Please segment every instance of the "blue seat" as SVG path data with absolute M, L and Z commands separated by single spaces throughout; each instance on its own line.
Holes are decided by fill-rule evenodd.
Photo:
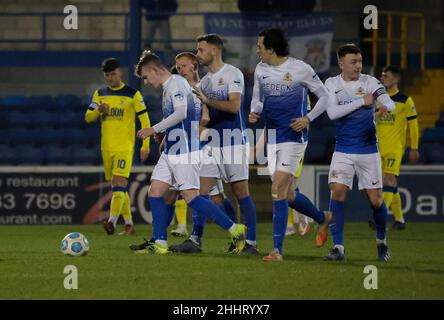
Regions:
M 1 102 L 2 105 L 2 109 L 13 110 L 11 109 L 16 109 L 16 110 L 25 106 L 26 104 L 26 97 L 24 96 L 19 95 L 15 95 L 11 96 L 4 96 Z
M 40 145 L 47 144 L 63 144 L 64 140 L 63 135 L 64 135 L 63 130 L 60 130 L 52 128 L 40 128 L 38 129 L 34 129 L 33 131 L 35 136 L 34 141 L 35 143 Z
M 69 129 L 63 130 L 64 142 L 64 143 L 69 144 L 75 144 L 86 145 L 90 143 L 90 141 L 88 133 L 86 130 L 70 128 Z
M 64 110 L 62 111 L 71 110 L 75 110 L 80 108 L 81 102 L 79 97 L 71 94 L 66 94 L 68 95 L 60 95 L 56 96 L 55 101 L 56 108 L 59 110 Z
M 435 127 L 440 128 L 444 128 L 444 119 L 440 119 L 435 122 Z
M 11 134 L 8 129 L 0 129 L 0 145 L 6 145 L 10 143 L 12 139 L 13 138 L 9 135 Z
M 440 144 L 430 150 L 429 155 L 429 160 L 431 164 L 444 164 L 444 145 L 442 144 Z
M 10 147 L 6 145 L 0 145 L 0 164 L 3 165 L 14 165 L 18 163 L 20 156 L 17 148 Z
M 309 164 L 321 164 L 328 163 L 329 159 L 327 157 L 327 148 L 324 144 L 314 143 L 310 143 L 309 141 L 305 154 L 304 159 L 304 163 Z
M 420 161 L 426 164 L 431 164 L 433 160 L 436 164 L 437 159 L 437 157 L 439 161 L 439 155 L 436 154 L 443 151 L 443 144 L 435 142 L 427 142 L 420 144 L 420 151 L 419 149 L 420 155 Z
M 71 111 L 65 111 L 61 112 L 58 112 L 58 126 L 61 128 L 81 128 L 84 122 L 83 114 L 81 115 L 80 113 Z
M 17 145 L 24 144 L 33 144 L 34 142 L 34 137 L 32 132 L 30 129 L 22 128 L 11 128 L 13 129 L 9 129 L 9 131 L 12 143 Z
M 34 110 L 41 109 L 47 109 L 51 110 L 55 107 L 54 100 L 51 95 L 34 95 L 36 96 L 31 96 L 27 98 L 26 102 L 27 106 Z
M 91 164 L 89 165 L 99 164 L 100 160 L 100 151 L 99 151 L 94 147 L 90 148 L 82 146 L 73 146 L 71 159 L 73 164 Z
M 32 123 L 32 117 L 28 114 L 24 112 L 16 111 L 12 111 L 8 113 L 7 118 L 7 122 L 9 127 L 31 127 Z
M 63 147 L 56 145 L 47 145 L 43 147 L 45 151 L 45 157 L 44 162 L 51 165 L 54 164 L 70 164 L 71 162 L 71 148 L 69 147 Z
M 87 132 L 89 139 L 89 143 L 92 144 L 97 145 L 95 144 L 100 144 L 101 140 L 101 131 L 100 127 L 89 127 L 91 128 L 83 129 Z
M 18 147 L 20 156 L 19 163 L 21 164 L 28 165 L 26 164 L 33 165 L 40 165 L 44 164 L 45 152 L 43 148 L 26 145 L 22 145 Z
M 161 99 L 151 95 L 147 95 L 144 97 L 144 101 L 146 105 L 148 111 L 157 110 L 161 110 Z
M 36 127 L 56 127 L 58 122 L 57 121 L 57 113 L 53 112 L 45 111 L 38 111 L 32 114 L 33 121 L 33 126 Z
M 433 142 L 443 142 L 444 144 L 444 128 L 426 128 L 423 133 L 422 138 L 422 143 Z

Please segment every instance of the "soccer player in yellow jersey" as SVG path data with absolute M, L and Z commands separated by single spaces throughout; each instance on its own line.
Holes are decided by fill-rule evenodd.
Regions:
M 395 219 L 391 229 L 400 230 L 405 229 L 405 223 L 401 209 L 401 203 L 400 196 L 397 190 L 397 176 L 399 175 L 401 162 L 404 153 L 406 138 L 406 131 L 408 126 L 410 133 L 410 145 L 409 162 L 413 164 L 417 162 L 419 158 L 418 145 L 419 136 L 418 131 L 417 114 L 415 106 L 411 97 L 407 96 L 400 92 L 398 87 L 400 82 L 400 69 L 395 66 L 388 66 L 383 69 L 381 80 L 391 98 L 395 103 L 396 107 L 394 111 L 389 112 L 377 115 L 376 119 L 377 123 L 377 133 L 382 162 L 384 199 L 387 207 L 391 206 Z
M 100 116 L 101 122 L 101 148 L 106 181 L 111 181 L 113 192 L 109 219 L 104 222 L 105 231 L 110 235 L 114 233 L 118 218 L 122 214 L 125 221 L 124 231 L 119 235 L 133 235 L 135 231 L 132 219 L 130 199 L 127 191 L 128 179 L 131 171 L 135 140 L 135 116 L 137 115 L 142 128 L 150 128 L 150 123 L 146 108 L 141 93 L 122 82 L 122 73 L 118 60 L 110 57 L 102 62 L 102 69 L 107 87 L 96 90 L 93 95 L 92 101 L 85 115 L 85 119 L 87 123 L 95 122 Z M 140 151 L 140 157 L 142 161 L 147 160 L 149 153 L 149 137 L 143 141 Z

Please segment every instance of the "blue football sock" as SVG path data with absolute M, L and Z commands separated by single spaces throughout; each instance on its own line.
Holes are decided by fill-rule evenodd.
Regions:
M 192 234 L 193 236 L 197 236 L 198 238 L 202 238 L 205 225 L 206 221 L 206 215 L 193 209 L 192 212 L 192 219 L 193 223 L 192 228 Z M 204 199 L 209 199 L 209 195 L 201 195 L 201 197 L 206 198 Z
M 167 225 L 168 226 L 171 224 L 175 214 L 175 208 L 176 208 L 175 204 L 169 205 L 170 204 L 166 204 L 167 208 L 168 215 L 167 222 L 168 222 Z
M 283 243 L 287 224 L 288 216 L 288 203 L 287 199 L 282 199 L 284 200 L 279 200 L 273 201 L 273 234 L 274 248 L 278 249 L 280 254 L 282 254 L 283 248 Z
M 198 212 L 203 215 L 210 218 L 217 224 L 224 229 L 227 230 L 232 226 L 234 222 L 229 219 L 224 212 L 220 209 L 211 201 L 202 196 L 198 196 L 188 203 L 189 207 L 190 207 Z
M 247 228 L 246 239 L 250 241 L 256 241 L 256 209 L 252 199 L 250 195 L 246 197 L 238 200 L 240 208 L 241 213 L 244 221 Z
M 228 197 L 225 197 L 223 201 L 222 206 L 224 211 L 227 215 L 232 221 L 237 222 L 237 216 L 236 211 L 232 203 Z
M 344 233 L 343 235 L 344 229 L 344 202 L 342 201 L 330 200 L 330 204 L 329 209 L 333 214 L 334 219 L 332 223 L 330 225 L 330 232 L 331 230 L 334 245 L 344 245 Z
M 376 226 L 376 238 L 379 240 L 384 240 L 385 238 L 387 219 L 387 214 L 388 216 L 387 208 L 384 201 L 383 201 L 381 206 L 378 208 L 373 208 L 373 214 Z
M 289 206 L 299 212 L 311 218 L 319 224 L 321 224 L 324 222 L 325 218 L 324 212 L 320 211 L 305 195 L 298 191 L 298 188 L 296 192 L 295 190 L 295 199 L 291 202 L 289 202 Z
M 168 208 L 164 201 L 164 197 L 148 197 L 152 213 L 153 221 L 153 237 L 157 240 L 167 240 L 168 212 Z

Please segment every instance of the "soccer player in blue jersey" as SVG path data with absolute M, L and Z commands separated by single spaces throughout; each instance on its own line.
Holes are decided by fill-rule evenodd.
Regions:
M 261 60 L 255 69 L 253 95 L 249 119 L 250 123 L 255 123 L 261 117 L 265 118 L 268 165 L 272 181 L 271 192 L 273 204 L 273 234 L 274 246 L 272 251 L 264 257 L 264 261 L 279 261 L 283 260 L 282 251 L 288 217 L 288 206 L 314 219 L 320 225 L 316 239 L 316 246 L 321 247 L 327 240 L 328 225 L 331 220 L 331 213 L 323 212 L 316 208 L 308 198 L 295 190 L 295 176 L 306 149 L 308 138 L 307 128 L 300 132 L 295 131 L 292 127 L 292 120 L 306 115 L 308 103 L 308 89 L 319 97 L 318 103 L 328 103 L 328 92 L 324 85 L 311 67 L 302 61 L 289 56 L 289 45 L 283 29 L 273 28 L 262 31 L 259 35 L 257 42 L 257 52 Z M 276 133 L 274 142 L 269 138 L 272 132 Z
M 378 257 L 379 261 L 388 261 L 390 257 L 385 236 L 386 231 L 387 211 L 382 192 L 382 181 L 381 158 L 378 150 L 375 123 L 375 104 L 380 112 L 394 111 L 395 106 L 381 83 L 375 78 L 369 75 L 361 74 L 362 68 L 362 57 L 360 49 L 355 44 L 346 44 L 337 49 L 338 63 L 342 73 L 335 77 L 328 78 L 324 84 L 329 90 L 330 102 L 327 106 L 323 105 L 313 109 L 306 117 L 296 120 L 295 128 L 299 130 L 305 128 L 309 123 L 326 110 L 331 120 L 336 119 L 336 145 L 329 171 L 329 186 L 331 191 L 330 208 L 334 216 L 334 221 L 330 226 L 334 246 L 330 253 L 324 259 L 340 261 L 345 259 L 344 238 L 343 234 L 344 226 L 344 203 L 348 190 L 352 189 L 354 174 L 359 179 L 358 187 L 365 190 L 373 211 L 373 215 L 376 226 L 376 237 Z
M 202 195 L 208 195 L 211 189 L 215 186 L 217 179 L 221 179 L 231 184 L 232 190 L 239 203 L 241 213 L 247 227 L 246 244 L 243 253 L 258 253 L 256 245 L 256 209 L 249 192 L 248 183 L 249 174 L 248 167 L 248 153 L 249 149 L 245 130 L 245 122 L 243 115 L 244 78 L 240 70 L 222 60 L 223 41 L 217 34 L 209 34 L 197 37 L 197 58 L 200 64 L 208 66 L 209 71 L 201 80 L 200 87 L 194 86 L 194 92 L 201 101 L 209 110 L 208 139 L 202 151 L 202 165 L 200 172 L 201 187 L 200 191 Z M 204 217 L 197 212 L 193 212 L 193 229 L 191 237 L 178 246 L 171 246 L 173 251 L 188 253 L 201 252 L 201 240 L 204 228 Z M 230 245 L 229 252 L 235 252 L 235 247 Z
M 163 87 L 162 108 L 164 119 L 153 127 L 139 130 L 137 137 L 145 139 L 159 132 L 165 132 L 165 147 L 153 171 L 151 178 L 151 184 L 148 195 L 153 217 L 153 241 L 148 242 L 146 248 L 138 251 L 160 254 L 165 254 L 169 252 L 167 242 L 167 227 L 170 221 L 169 209 L 164 199 L 164 195 L 173 187 L 180 191 L 183 198 L 192 209 L 198 212 L 203 216 L 212 218 L 217 224 L 230 232 L 232 242 L 238 251 L 245 247 L 245 235 L 246 229 L 245 225 L 237 224 L 230 220 L 214 203 L 199 195 L 199 166 L 200 158 L 199 121 L 201 117 L 201 105 L 195 103 L 190 85 L 183 77 L 171 74 L 162 63 L 158 56 L 148 51 L 144 51 L 136 67 L 136 75 L 143 79 L 144 83 L 155 88 Z

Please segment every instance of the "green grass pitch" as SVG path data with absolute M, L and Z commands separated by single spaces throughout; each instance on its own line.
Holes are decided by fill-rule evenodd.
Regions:
M 137 235 L 129 237 L 107 236 L 99 225 L 79 226 L 0 226 L 0 299 L 255 299 L 444 299 L 444 224 L 410 223 L 406 231 L 393 231 L 388 234 L 389 246 L 393 260 L 387 264 L 377 262 L 374 234 L 365 223 L 346 223 L 346 262 L 324 262 L 321 257 L 328 252 L 329 245 L 320 249 L 314 248 L 314 231 L 304 237 L 296 236 L 286 237 L 284 261 L 280 263 L 265 263 L 260 259 L 272 246 L 271 223 L 258 224 L 258 240 L 261 256 L 230 255 L 223 252 L 228 247 L 228 233 L 210 223 L 205 230 L 204 253 L 196 255 L 171 255 L 164 256 L 135 254 L 128 249 L 129 244 L 138 243 L 151 232 L 150 226 L 137 225 Z M 64 257 L 60 251 L 60 242 L 64 235 L 75 230 L 86 235 L 91 244 L 91 250 L 86 257 Z M 63 271 L 66 265 L 75 265 L 78 270 L 78 290 L 66 290 L 63 285 L 65 275 Z M 366 290 L 363 285 L 366 276 L 363 272 L 365 265 L 375 265 L 378 270 L 378 290 Z M 174 244 L 184 240 L 170 237 L 169 243 Z

